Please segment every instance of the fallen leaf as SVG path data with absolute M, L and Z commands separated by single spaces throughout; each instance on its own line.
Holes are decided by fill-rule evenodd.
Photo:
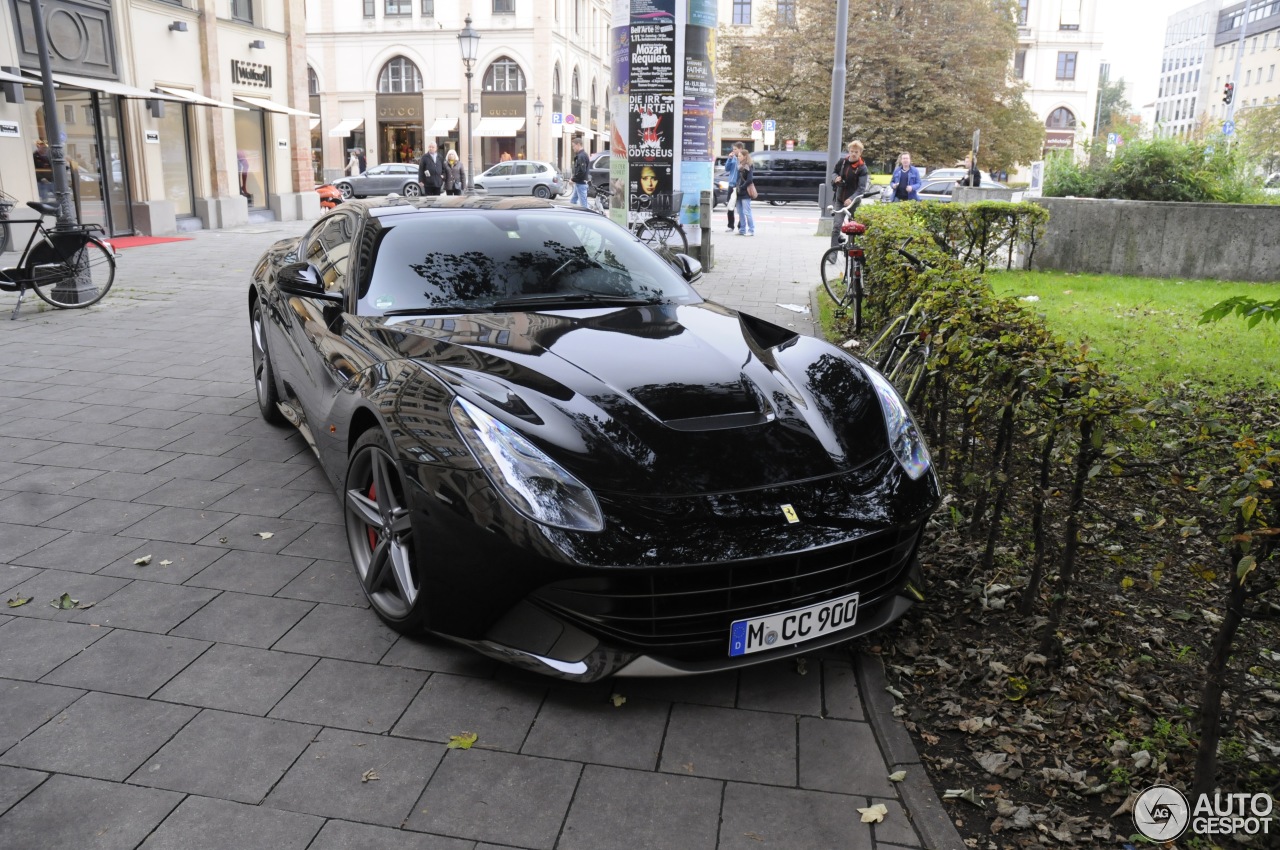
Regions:
M 219 538 L 219 543 L 221 544 L 225 544 L 228 542 L 228 538 L 224 536 Z
M 474 743 L 478 740 L 478 734 L 469 732 L 463 732 L 462 734 L 450 736 L 447 746 L 450 749 L 470 749 Z
M 888 775 L 888 779 L 893 782 L 901 782 L 905 780 L 907 773 L 905 770 L 900 770 Z
M 627 702 L 627 698 L 619 694 L 613 693 L 610 698 L 615 707 L 620 707 Z
M 374 769 L 369 769 L 364 772 L 361 777 L 362 784 L 371 781 L 378 781 L 380 778 Z
M 861 815 L 861 822 L 866 823 L 879 823 L 883 821 L 888 812 L 887 807 L 883 804 L 877 804 L 866 808 L 858 808 L 858 811 Z
M 964 789 L 948 789 L 944 791 L 943 800 L 958 799 L 966 801 L 979 808 L 986 808 L 977 796 L 974 788 Z
M 153 557 L 149 554 L 138 558 L 133 561 L 134 566 L 144 566 L 149 565 Z
M 901 700 L 905 700 L 905 697 L 902 692 L 892 686 L 887 685 L 885 688 L 886 691 L 892 695 L 897 699 Z
M 272 538 L 275 534 L 271 532 L 257 532 L 256 535 L 257 536 L 264 540 Z
M 764 837 L 757 833 L 751 832 L 747 832 L 742 835 L 751 840 L 759 842 L 764 840 Z
M 96 604 L 96 602 L 81 603 L 77 602 L 74 608 L 81 610 L 85 610 L 94 607 Z
M 164 559 L 159 562 L 159 566 L 170 566 L 173 562 L 172 560 Z
M 32 597 L 26 597 L 16 596 L 7 600 L 7 606 L 10 608 L 14 608 L 19 607 L 28 603 L 31 601 Z
M 62 610 L 67 610 L 75 608 L 79 605 L 79 601 L 71 598 L 68 593 L 64 593 L 57 599 L 49 601 L 50 606 Z

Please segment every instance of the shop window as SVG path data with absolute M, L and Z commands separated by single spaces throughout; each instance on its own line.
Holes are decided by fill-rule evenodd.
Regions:
M 1059 52 L 1057 60 L 1056 79 L 1061 80 L 1074 80 L 1076 72 L 1077 52 Z
M 313 68 L 308 67 L 308 95 L 313 96 L 317 95 L 320 93 L 318 77 Z
M 525 78 L 518 64 L 508 57 L 501 57 L 490 65 L 483 78 L 483 90 L 494 92 L 517 92 L 525 90 Z
M 735 25 L 751 25 L 751 0 L 733 0 L 732 15 L 732 23 Z
M 419 70 L 415 64 L 404 57 L 395 57 L 384 66 L 379 76 L 378 93 L 416 93 L 422 91 L 422 79 Z
M 254 24 L 253 0 L 231 0 L 231 16 L 233 20 L 245 23 Z

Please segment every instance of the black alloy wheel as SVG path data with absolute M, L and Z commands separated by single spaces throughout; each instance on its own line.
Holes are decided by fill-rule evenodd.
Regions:
M 276 388 L 273 369 L 267 347 L 261 303 L 256 297 L 251 304 L 251 343 L 253 363 L 253 371 L 257 401 L 263 419 L 269 423 L 277 425 L 288 424 L 278 406 L 279 398 Z

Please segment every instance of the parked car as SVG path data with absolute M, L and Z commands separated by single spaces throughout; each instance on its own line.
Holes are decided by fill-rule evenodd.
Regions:
M 1268 195 L 1280 195 L 1280 172 L 1270 175 L 1264 185 L 1264 193 Z
M 959 174 L 939 180 L 931 177 L 925 179 L 918 194 L 920 200 L 948 202 L 952 201 L 952 193 L 957 184 L 956 181 L 963 177 L 964 172 L 961 168 Z M 1007 188 L 1006 184 L 983 178 L 980 188 L 992 188 L 1003 189 Z
M 757 202 L 766 201 L 776 204 L 797 201 L 818 202 L 820 187 L 827 178 L 827 153 L 818 151 L 789 151 L 773 150 L 752 154 L 754 180 L 758 194 Z M 713 205 L 726 204 L 730 191 L 727 180 L 727 171 L 722 169 L 716 174 Z
M 334 208 L 343 201 L 343 197 L 339 189 L 332 184 L 316 185 L 316 190 L 320 198 L 320 204 L 322 209 L 329 210 Z
M 343 177 L 333 183 L 344 199 L 361 198 L 373 195 L 387 195 L 393 193 L 409 197 L 415 197 L 422 194 L 421 185 L 417 182 L 418 166 L 412 163 L 383 163 L 369 168 L 360 175 Z
M 476 177 L 473 185 L 476 191 L 493 195 L 531 195 L 542 198 L 557 197 L 567 189 L 565 181 L 555 166 L 549 163 L 531 160 L 514 160 L 495 164 Z
M 608 187 L 610 179 L 610 171 L 611 155 L 609 151 L 598 153 L 591 159 L 588 180 L 589 196 L 594 197 L 598 185 Z
M 468 198 L 346 202 L 317 221 L 305 235 L 276 242 L 258 262 L 247 287 L 257 406 L 268 421 L 295 425 L 340 497 L 352 563 L 373 612 L 406 634 L 430 630 L 482 653 L 557 677 L 589 682 L 613 675 L 668 675 L 729 669 L 817 650 L 894 622 L 921 596 L 915 549 L 941 494 L 922 437 L 897 391 L 867 362 L 818 339 L 703 300 L 691 286 L 702 270 L 690 256 L 677 257 L 679 272 L 618 224 L 591 212 L 530 198 Z

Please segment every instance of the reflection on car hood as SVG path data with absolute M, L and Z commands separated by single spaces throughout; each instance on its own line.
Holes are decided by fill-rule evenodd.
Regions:
M 856 361 L 830 345 L 711 303 L 395 319 L 384 326 L 385 342 L 532 439 L 588 485 L 603 491 L 662 494 L 716 491 L 775 485 L 853 469 L 881 455 L 888 447 L 879 401 Z

